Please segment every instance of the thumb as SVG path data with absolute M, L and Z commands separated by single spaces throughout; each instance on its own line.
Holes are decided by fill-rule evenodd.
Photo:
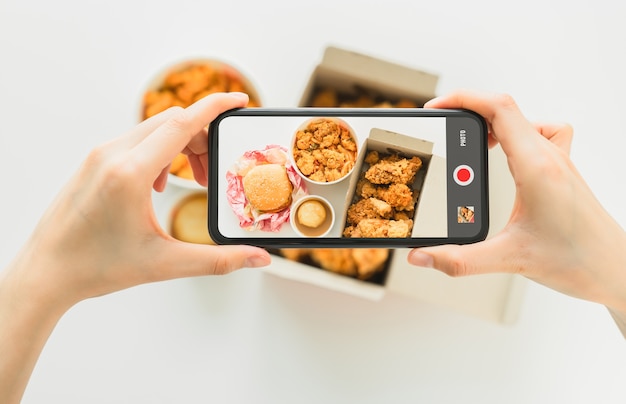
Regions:
M 218 246 L 194 244 L 175 241 L 168 241 L 172 243 L 164 252 L 162 258 L 159 262 L 158 280 L 165 280 L 186 277 L 213 275 L 223 275 L 245 267 L 252 268 L 267 266 L 271 263 L 270 255 L 265 249 L 244 245 L 234 245 Z
M 490 273 L 520 273 L 522 268 L 519 249 L 509 247 L 516 244 L 510 242 L 508 233 L 501 233 L 494 237 L 479 243 L 464 245 L 446 245 L 413 249 L 408 256 L 408 262 L 412 265 L 436 269 L 453 277 Z

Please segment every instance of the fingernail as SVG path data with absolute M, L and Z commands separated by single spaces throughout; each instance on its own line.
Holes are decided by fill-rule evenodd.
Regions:
M 229 95 L 235 98 L 245 100 L 243 99 L 247 100 L 248 99 L 248 95 L 246 93 L 238 92 L 230 92 Z
M 410 252 L 408 259 L 409 263 L 416 266 L 424 267 L 433 268 L 434 264 L 434 261 L 432 256 L 428 254 L 422 252 L 418 250 L 414 250 Z
M 436 103 L 442 97 L 436 97 L 428 101 L 424 104 L 424 108 L 429 108 L 432 103 Z
M 271 263 L 271 258 L 267 255 L 258 255 L 256 256 L 252 256 L 247 258 L 245 262 L 244 266 L 248 268 L 255 268 L 267 266 Z

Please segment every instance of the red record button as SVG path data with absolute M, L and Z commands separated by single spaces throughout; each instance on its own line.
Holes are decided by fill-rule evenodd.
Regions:
M 454 171 L 453 176 L 454 180 L 458 185 L 465 186 L 469 185 L 474 179 L 474 172 L 472 168 L 466 165 L 459 165 Z

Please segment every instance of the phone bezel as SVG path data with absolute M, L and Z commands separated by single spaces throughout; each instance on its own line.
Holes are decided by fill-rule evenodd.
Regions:
M 390 248 L 417 247 L 447 244 L 468 244 L 485 240 L 489 229 L 489 214 L 487 125 L 483 117 L 473 111 L 462 109 L 384 108 L 242 108 L 229 110 L 221 114 L 208 127 L 209 160 L 207 177 L 209 182 L 208 191 L 208 230 L 211 237 L 219 245 L 245 244 L 271 248 Z M 480 166 L 479 171 L 482 177 L 480 193 L 482 211 L 479 231 L 475 236 L 469 237 L 394 238 L 353 238 L 335 237 L 329 238 L 287 237 L 273 238 L 269 232 L 267 237 L 252 237 L 232 238 L 223 236 L 216 225 L 220 208 L 228 209 L 228 206 L 219 206 L 217 186 L 219 150 L 219 123 L 228 116 L 253 116 L 324 117 L 362 117 L 377 116 L 400 117 L 470 117 L 478 123 L 483 140 L 480 150 Z

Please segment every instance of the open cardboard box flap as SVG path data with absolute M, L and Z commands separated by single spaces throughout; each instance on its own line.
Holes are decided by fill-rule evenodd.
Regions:
M 321 62 L 315 69 L 300 100 L 299 105 L 303 107 L 307 105 L 316 86 L 329 87 L 345 93 L 351 93 L 360 88 L 371 90 L 394 99 L 405 97 L 416 101 L 421 104 L 435 97 L 435 92 L 439 76 L 436 75 L 379 59 L 363 54 L 329 46 L 325 51 Z

